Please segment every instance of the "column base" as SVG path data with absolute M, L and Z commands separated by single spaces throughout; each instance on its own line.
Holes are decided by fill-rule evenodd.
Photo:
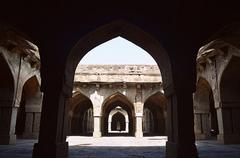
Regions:
M 217 139 L 218 141 L 224 144 L 240 144 L 240 135 L 238 134 L 218 134 Z
M 68 156 L 68 142 L 63 142 L 65 143 L 49 144 L 42 144 L 38 143 L 34 144 L 34 146 L 32 158 L 41 158 L 45 157 L 58 158 L 67 158 Z
M 143 133 L 141 132 L 135 132 L 135 136 L 136 138 L 140 138 L 143 137 Z
M 0 135 L 0 145 L 4 145 L 15 144 L 16 142 L 16 135 L 15 134 L 13 135 Z
M 101 132 L 93 132 L 93 136 L 94 138 L 98 138 L 101 137 Z
M 195 144 L 194 143 L 192 144 L 187 144 L 183 142 L 184 143 L 180 145 L 180 144 L 168 141 L 166 143 L 166 158 L 198 158 L 197 149 Z

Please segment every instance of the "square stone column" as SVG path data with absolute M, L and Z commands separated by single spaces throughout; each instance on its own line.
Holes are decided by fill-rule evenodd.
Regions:
M 15 144 L 16 140 L 15 130 L 17 114 L 17 107 L 13 107 L 1 106 L 0 109 L 0 144 L 2 145 Z
M 27 112 L 26 115 L 25 128 L 22 138 L 27 139 L 37 139 L 39 134 L 40 121 L 41 113 L 39 112 Z
M 136 113 L 136 124 L 135 137 L 143 137 L 142 126 L 142 113 Z
M 40 131 L 39 136 L 38 143 L 34 144 L 34 147 L 32 155 L 33 158 L 41 158 L 45 157 L 58 158 L 67 158 L 68 156 L 68 142 L 66 142 L 66 136 L 68 127 L 67 126 L 68 103 L 69 99 L 62 91 L 56 87 L 60 85 L 55 85 L 52 83 L 44 93 L 43 98 L 42 109 L 41 118 Z
M 211 128 L 210 130 L 209 115 L 209 113 L 205 111 L 195 111 L 194 114 L 194 123 L 195 137 L 196 139 L 201 140 L 207 139 L 211 137 L 210 132 Z
M 218 141 L 224 144 L 239 144 L 240 142 L 240 134 L 238 129 L 236 129 L 237 124 L 239 116 L 238 109 L 230 108 L 218 108 L 217 111 L 218 125 L 219 129 L 219 133 L 217 137 Z
M 94 116 L 94 128 L 93 137 L 97 138 L 101 137 L 101 116 Z

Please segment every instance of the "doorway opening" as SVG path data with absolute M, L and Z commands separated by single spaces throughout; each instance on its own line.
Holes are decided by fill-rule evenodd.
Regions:
M 172 86 L 172 79 L 171 68 L 168 56 L 165 51 L 161 46 L 160 43 L 148 34 L 137 27 L 124 21 L 119 20 L 99 28 L 82 39 L 80 40 L 72 50 L 69 57 L 66 69 L 66 84 L 73 88 L 73 92 L 79 91 L 90 99 L 93 105 L 93 118 L 94 122 L 93 133 L 93 139 L 97 137 L 105 140 L 106 135 L 118 134 L 116 135 L 127 134 L 123 132 L 129 132 L 130 136 L 134 136 L 138 138 L 144 138 L 142 145 L 165 146 L 167 136 L 163 143 L 153 144 L 146 144 L 146 141 L 158 141 L 162 138 L 150 139 L 143 137 L 143 130 L 142 126 L 144 105 L 146 98 L 158 91 L 162 91 Z M 84 64 L 80 65 L 85 56 L 96 47 L 118 38 L 120 38 L 143 49 L 149 53 L 146 53 L 157 61 L 153 64 L 146 64 L 146 56 L 145 56 L 142 64 L 126 63 L 128 64 L 111 63 L 98 65 L 96 64 Z M 121 54 L 125 61 L 129 59 L 136 60 L 137 56 L 130 57 L 131 50 L 127 55 L 124 51 L 118 53 L 111 51 L 114 56 Z M 157 117 L 161 115 L 161 121 L 156 121 L 156 125 L 163 121 L 164 110 L 160 109 L 158 114 L 153 113 L 153 117 Z M 108 101 L 115 98 L 115 94 L 118 94 L 118 96 L 124 96 L 128 102 L 125 101 L 120 97 L 112 101 Z M 98 60 L 102 58 L 107 59 L 103 51 L 97 59 Z M 111 139 L 111 147 L 115 146 L 112 137 L 106 137 Z M 71 139 L 69 136 L 69 145 L 78 145 L 75 143 L 71 144 Z M 168 89 L 168 95 L 174 92 L 170 89 Z M 95 145 L 93 142 L 83 144 Z M 131 140 L 126 143 L 129 147 Z M 120 135 L 118 141 L 123 140 Z M 160 133 L 164 131 L 159 132 L 161 130 L 156 130 L 156 131 Z M 78 87 L 75 86 L 78 81 Z M 143 140 L 143 139 L 133 139 L 136 140 Z M 129 125 L 129 129 L 125 128 Z M 159 68 L 161 68 L 161 74 L 159 69 Z M 104 146 L 102 143 L 100 146 Z

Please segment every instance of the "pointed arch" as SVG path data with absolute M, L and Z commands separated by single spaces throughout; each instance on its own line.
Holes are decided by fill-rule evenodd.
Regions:
M 79 62 L 86 53 L 95 47 L 105 42 L 118 36 L 120 36 L 130 41 L 144 49 L 154 58 L 158 65 L 162 74 L 163 84 L 163 88 L 167 94 L 173 93 L 172 84 L 172 74 L 170 60 L 166 51 L 156 39 L 148 33 L 136 26 L 123 20 L 117 20 L 110 23 L 100 27 L 91 32 L 77 42 L 77 43 L 72 49 L 68 57 L 65 70 L 65 86 L 68 87 L 68 92 L 66 92 L 69 96 L 71 93 L 74 75 L 75 70 Z
M 108 128 L 109 124 L 108 123 L 109 115 L 113 109 L 118 108 L 116 107 L 121 107 L 123 110 L 127 112 L 129 123 L 129 129 L 127 133 L 125 134 L 129 135 L 133 135 L 134 133 L 134 125 L 135 121 L 134 119 L 135 115 L 134 111 L 134 107 L 133 105 L 126 96 L 118 92 L 116 92 L 105 99 L 102 106 L 101 117 L 102 115 L 102 129 L 103 135 L 110 135 L 112 134 L 108 132 Z
M 119 92 L 116 92 L 107 97 L 106 98 L 103 102 L 102 107 L 102 109 L 108 104 L 112 102 L 119 101 L 120 101 L 130 106 L 130 107 L 134 112 L 134 107 L 132 102 L 128 99 L 128 97 Z
M 113 108 L 109 114 L 108 119 L 108 133 L 118 132 L 122 133 L 120 132 L 128 133 L 129 129 L 129 117 L 127 111 L 124 110 L 120 107 L 116 107 L 114 110 Z
M 144 103 L 143 114 L 143 123 L 142 121 L 143 129 L 143 133 L 145 136 L 148 135 L 166 135 L 166 117 L 167 117 L 166 113 L 166 108 L 167 100 L 165 96 L 159 91 L 154 93 L 147 98 Z
M 87 96 L 82 93 L 78 91 L 74 92 L 71 99 L 70 98 L 69 109 L 69 113 L 68 115 L 69 119 L 69 135 L 92 135 L 93 131 L 93 105 L 91 101 Z
M 33 77 L 28 78 L 26 82 L 24 84 L 22 90 L 20 105 L 17 112 L 17 116 L 15 132 L 18 137 L 25 138 L 37 138 L 38 136 L 40 120 L 41 111 L 42 107 L 42 94 L 40 90 L 40 86 L 39 81 L 36 75 L 31 76 Z
M 193 100 L 194 106 L 194 123 L 195 121 L 194 127 L 195 131 L 195 135 L 197 139 L 208 139 L 212 137 L 212 136 L 216 136 L 219 132 L 218 125 L 217 112 L 216 114 L 215 103 L 212 88 L 208 81 L 204 78 L 200 77 L 197 82 L 196 87 L 196 91 L 194 94 Z
M 165 108 L 166 103 L 167 105 L 167 99 L 161 91 L 157 91 L 157 92 L 152 93 L 148 95 L 145 97 L 143 102 L 145 103 L 147 101 L 153 98 L 153 97 L 157 99 L 155 100 L 160 102 L 158 103 L 160 104 Z
M 220 82 L 220 95 L 222 102 L 231 102 L 234 104 L 233 102 L 239 102 L 239 107 L 240 105 L 240 84 L 240 57 L 236 56 L 232 56 L 229 61 L 227 65 L 222 74 Z

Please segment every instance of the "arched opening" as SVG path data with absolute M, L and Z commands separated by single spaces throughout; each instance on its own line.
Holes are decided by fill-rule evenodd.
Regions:
M 80 92 L 75 92 L 72 97 L 70 103 L 69 108 L 69 126 L 70 128 L 69 135 L 84 136 L 92 136 L 93 132 L 93 106 L 91 100 Z
M 233 56 L 229 62 L 227 66 L 222 75 L 220 86 L 220 90 L 221 98 L 222 102 L 232 103 L 234 106 L 239 107 L 240 97 L 240 70 L 240 57 L 234 56 Z M 229 103 L 228 105 L 230 105 Z
M 154 39 L 151 35 L 142 30 L 136 26 L 122 20 L 118 20 L 98 28 L 88 34 L 79 40 L 77 44 L 73 48 L 70 53 L 68 57 L 65 69 L 64 84 L 65 89 L 63 93 L 68 94 L 70 97 L 72 94 L 74 76 L 77 66 L 82 58 L 92 49 L 99 45 L 116 37 L 120 36 L 142 48 L 148 52 L 153 57 L 160 69 L 162 75 L 163 87 L 164 93 L 170 100 L 174 92 L 171 66 L 169 56 L 161 45 L 158 40 Z M 138 126 L 142 126 L 141 115 L 136 116 L 134 117 L 139 117 L 131 120 L 134 115 L 132 111 L 133 108 L 130 108 L 129 104 L 124 102 L 122 99 L 114 102 L 107 102 L 108 105 L 102 107 L 103 114 L 109 113 L 111 108 L 112 109 L 117 106 L 121 105 L 122 108 L 128 112 L 129 118 L 129 134 L 132 135 L 136 134 L 135 128 L 136 120 L 138 120 Z M 97 127 L 96 132 L 94 126 L 94 135 L 100 135 L 100 130 L 103 136 L 107 134 L 107 119 L 106 115 L 101 115 L 94 117 L 94 125 L 96 121 L 98 125 L 101 124 L 101 128 Z M 173 137 L 170 140 L 174 141 L 173 134 L 173 127 L 171 127 L 169 131 L 169 136 Z M 174 120 L 170 119 L 169 118 L 169 122 L 173 122 L 169 126 L 173 125 Z M 136 102 L 142 97 L 136 97 Z M 172 112 L 168 115 L 171 119 Z M 169 102 L 170 105 L 176 102 Z
M 108 121 L 108 133 L 128 133 L 129 129 L 129 118 L 128 113 L 119 106 L 111 110 L 110 114 L 109 112 Z
M 157 135 L 161 136 L 166 135 L 166 118 L 167 113 L 166 108 L 167 100 L 164 95 L 160 92 L 157 92 L 149 97 L 145 102 L 144 104 L 143 115 L 143 135 L 146 136 L 157 136 Z
M 135 118 L 134 109 L 133 105 L 129 101 L 126 96 L 123 95 L 118 93 L 116 93 L 107 98 L 103 105 L 102 112 L 102 122 L 101 120 L 102 128 L 102 134 L 105 136 L 120 136 L 124 135 L 125 136 L 129 135 L 133 136 L 134 134 L 135 121 L 134 118 Z
M 36 138 L 38 137 L 40 121 L 41 111 L 42 98 L 42 94 L 40 91 L 40 86 L 39 84 L 36 76 L 32 76 L 34 77 L 29 78 L 25 83 L 22 90 L 22 95 L 19 108 L 18 108 L 16 125 L 15 132 L 18 138 Z
M 73 87 L 73 84 L 75 71 L 79 62 L 90 50 L 99 45 L 103 43 L 116 37 L 120 36 L 132 42 L 147 51 L 154 59 L 157 63 L 160 69 L 162 77 L 163 83 L 163 89 L 167 89 L 167 87 L 172 87 L 172 72 L 171 67 L 170 60 L 167 53 L 160 43 L 156 40 L 149 34 L 145 32 L 136 26 L 122 20 L 118 20 L 98 28 L 94 31 L 90 33 L 83 38 L 79 40 L 77 44 L 72 49 L 68 58 L 65 71 L 65 84 L 70 87 Z M 170 89 L 166 92 L 170 95 L 174 90 Z M 72 93 L 71 89 L 70 88 L 68 92 L 70 96 Z
M 115 114 L 114 114 L 112 118 L 111 129 L 111 131 L 120 131 L 118 132 L 124 131 L 126 126 L 125 123 L 125 119 L 124 115 L 119 112 Z
M 9 66 L 3 55 L 0 53 L 0 99 L 0 144 L 5 144 L 14 143 L 15 139 L 15 136 L 9 135 L 14 133 L 10 133 L 12 126 L 14 126 L 15 122 L 15 121 L 11 118 L 15 116 L 15 109 L 13 106 L 14 103 L 13 102 L 15 94 L 14 85 L 14 80 L 13 75 Z M 12 136 L 14 138 L 11 140 Z
M 14 93 L 14 79 L 10 68 L 3 55 L 1 53 L 0 56 L 0 73 L 1 71 L 0 80 L 0 100 L 1 98 L 0 103 L 1 101 L 0 107 L 9 106 L 11 106 L 13 101 Z
M 214 137 L 216 137 L 219 132 L 218 125 L 217 116 L 214 101 L 213 93 L 211 88 L 207 80 L 200 78 L 197 83 L 195 95 L 194 93 L 194 111 L 195 133 L 196 139 L 208 139 Z
M 232 56 L 227 66 L 223 72 L 221 79 L 220 86 L 220 95 L 222 106 L 223 132 L 224 130 L 224 143 L 239 143 L 240 141 L 240 128 L 239 124 L 240 104 L 240 57 L 234 56 Z

